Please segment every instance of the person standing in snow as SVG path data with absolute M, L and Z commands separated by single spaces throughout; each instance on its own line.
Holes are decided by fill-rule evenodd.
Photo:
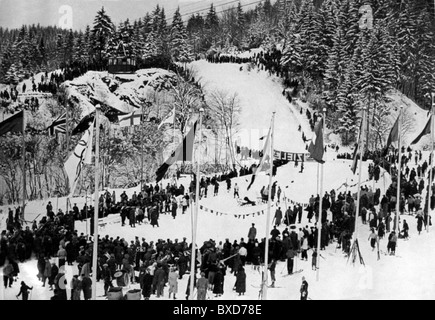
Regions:
M 78 277 L 78 275 L 74 275 L 71 281 L 71 300 L 80 300 L 80 299 L 82 288 L 81 280 Z
M 240 198 L 239 195 L 239 185 L 238 187 L 237 183 L 235 183 L 234 188 L 234 198 Z
M 300 300 L 307 300 L 308 298 L 308 283 L 305 278 L 306 277 L 302 277 L 302 284 L 300 290 L 301 295 Z
M 150 222 L 154 229 L 155 226 L 159 227 L 158 220 L 158 212 L 157 205 L 155 204 L 153 204 L 151 210 L 150 208 L 151 213 L 150 214 L 151 218 L 151 222 Z
M 214 196 L 217 196 L 219 191 L 219 183 L 216 181 L 215 180 L 214 187 Z
M 227 188 L 227 192 L 229 192 L 231 188 L 231 180 L 228 176 L 226 179 Z
M 282 218 L 282 212 L 280 207 L 276 210 L 275 215 L 275 226 L 280 226 Z
M 248 235 L 248 240 L 254 240 L 256 239 L 257 231 L 255 227 L 255 225 L 253 222 L 252 225 L 249 230 Z
M 236 278 L 235 289 L 239 296 L 244 294 L 246 291 L 246 274 L 244 269 L 241 265 L 237 273 Z
M 308 240 L 307 237 L 303 236 L 301 239 L 301 260 L 302 260 L 306 259 L 304 260 L 308 261 L 308 257 L 307 252 L 309 248 L 308 244 Z
M 26 285 L 24 281 L 21 281 L 21 285 L 20 290 L 18 294 L 17 296 L 16 294 L 17 299 L 21 294 L 22 296 L 22 300 L 30 300 L 28 299 L 29 295 L 29 290 L 33 290 L 33 287 L 30 287 Z
M 395 231 L 392 231 L 389 236 L 388 241 L 387 249 L 389 254 L 391 255 L 395 255 L 395 251 L 397 242 L 397 234 L 396 236 Z
M 213 286 L 213 290 L 212 292 L 216 295 L 214 296 L 219 297 L 223 295 L 224 291 L 224 286 L 225 274 L 226 274 L 224 266 L 220 265 L 215 275 L 214 280 Z
M 178 274 L 175 268 L 176 267 L 171 267 L 168 277 L 169 289 L 169 298 L 171 297 L 171 293 L 173 294 L 173 298 L 174 300 L 176 299 L 176 295 L 178 291 Z
M 153 280 L 153 286 L 156 291 L 157 298 L 159 298 L 164 295 L 165 275 L 165 271 L 164 271 L 162 266 L 160 264 L 157 269 L 156 271 L 155 269 Z
M 420 209 L 417 213 L 416 217 L 417 221 L 417 229 L 419 236 L 422 230 L 423 222 L 424 222 L 423 211 Z
M 5 289 L 9 287 L 10 288 L 12 287 L 13 279 L 13 268 L 12 264 L 8 262 L 4 267 L 3 270 L 3 277 L 4 285 Z
M 82 289 L 85 301 L 86 300 L 90 300 L 92 296 L 92 281 L 90 277 L 86 275 L 84 276 L 82 276 L 81 285 L 82 283 Z
M 201 272 L 201 277 L 197 282 L 197 300 L 206 300 L 207 288 L 208 290 L 209 283 L 207 278 L 205 278 L 205 273 L 203 272 Z
M 276 278 L 275 277 L 276 261 L 275 259 L 272 259 L 271 263 L 268 266 L 268 270 L 269 268 L 270 272 L 272 283 L 270 286 L 270 287 L 274 287 L 275 285 Z
M 372 252 L 375 248 L 376 244 L 378 240 L 378 236 L 375 231 L 374 228 L 371 228 L 371 234 L 369 236 L 368 240 L 370 240 L 371 248 L 372 246 Z
M 404 239 L 408 239 L 409 235 L 408 236 L 409 227 L 405 219 L 403 222 L 403 227 L 402 231 L 403 233 L 403 237 Z
M 48 257 L 45 257 L 45 265 L 42 277 L 42 281 L 43 283 L 42 287 L 45 287 L 46 280 L 49 279 L 50 279 L 52 271 L 51 268 L 52 270 L 51 266 L 50 261 Z M 52 289 L 52 284 L 50 284 L 50 289 Z
M 312 270 L 317 270 L 317 250 L 315 249 L 313 249 L 312 260 Z
M 149 300 L 150 296 L 151 296 L 152 290 L 153 277 L 150 273 L 150 269 L 149 266 L 146 270 L 141 282 L 142 288 L 142 294 L 145 300 Z

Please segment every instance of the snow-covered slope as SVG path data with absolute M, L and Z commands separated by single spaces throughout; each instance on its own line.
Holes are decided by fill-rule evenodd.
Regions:
M 135 74 L 112 75 L 107 72 L 100 72 L 90 71 L 82 76 L 70 81 L 65 82 L 64 85 L 69 95 L 70 99 L 82 108 L 82 118 L 96 110 L 91 100 L 94 99 L 114 108 L 124 113 L 130 113 L 140 108 L 150 92 L 161 89 L 175 76 L 173 73 L 162 69 L 147 69 L 145 70 L 138 70 Z
M 276 112 L 275 125 L 275 136 L 274 147 L 276 150 L 301 153 L 306 152 L 304 143 L 301 138 L 301 134 L 298 130 L 299 122 L 293 113 L 288 102 L 282 94 L 282 89 L 280 86 L 279 79 L 273 76 L 269 77 L 266 72 L 254 70 L 248 71 L 246 67 L 242 65 L 230 63 L 218 64 L 209 63 L 203 60 L 199 60 L 191 64 L 198 74 L 198 78 L 207 91 L 221 90 L 231 94 L 236 92 L 240 101 L 241 113 L 239 119 L 240 124 L 238 136 L 236 134 L 235 140 L 240 138 L 242 142 L 242 146 L 250 147 L 255 149 L 259 149 L 258 139 L 267 133 L 270 126 L 273 112 Z

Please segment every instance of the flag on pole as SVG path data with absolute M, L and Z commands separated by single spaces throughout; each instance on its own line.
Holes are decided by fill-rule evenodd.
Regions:
M 92 135 L 91 131 L 93 131 L 93 126 L 88 128 L 78 143 L 73 152 L 67 160 L 64 165 L 65 170 L 69 181 L 70 191 L 70 195 L 72 196 L 74 192 L 78 182 L 81 172 L 83 164 L 85 160 L 85 155 L 87 155 L 87 149 L 90 148 L 92 149 Z
M 427 123 L 423 130 L 411 143 L 411 145 L 417 144 L 423 136 L 431 133 L 431 126 L 432 114 L 429 118 Z
M 389 148 L 391 144 L 399 141 L 399 121 L 400 117 L 399 115 L 395 123 L 392 128 L 388 138 L 386 146 L 384 150 L 383 156 L 387 155 L 388 151 Z
M 267 171 L 267 167 L 264 166 L 265 159 L 269 156 L 270 166 L 273 162 L 272 157 L 270 150 L 271 139 L 272 131 L 272 127 L 270 127 L 267 136 L 265 137 L 260 138 L 260 140 L 262 140 L 266 137 L 266 141 L 264 145 L 260 162 L 258 166 L 255 170 L 252 176 L 250 184 L 248 186 L 247 190 L 249 190 L 253 184 L 255 180 L 257 174 L 263 171 Z
M 135 111 L 131 113 L 123 116 L 119 116 L 119 126 L 122 127 L 127 127 L 141 124 L 142 114 L 140 111 Z
M 63 114 L 62 114 L 53 121 L 50 126 L 46 129 L 48 132 L 49 136 L 52 136 L 58 133 L 66 134 L 66 113 L 65 113 Z
M 156 172 L 156 183 L 163 179 L 164 176 L 171 165 L 178 161 L 192 161 L 193 157 L 193 149 L 195 136 L 197 125 L 197 120 L 193 126 L 188 133 L 184 138 L 183 141 L 171 155 L 159 168 Z
M 364 120 L 362 120 L 360 124 L 359 132 L 358 143 L 356 144 L 353 156 L 353 161 L 351 169 L 354 175 L 356 171 L 359 158 L 361 155 L 359 148 L 360 145 L 363 145 L 363 140 L 365 137 L 364 130 L 366 126 L 365 125 Z
M 351 169 L 353 173 L 354 174 L 355 174 L 357 167 L 357 163 L 359 158 L 359 154 L 358 150 L 359 148 L 359 144 L 357 143 L 355 147 L 354 153 L 353 156 L 353 161 Z
M 90 128 L 89 140 L 87 145 L 86 150 L 84 157 L 83 163 L 88 164 L 92 164 L 92 154 L 93 138 L 93 134 L 94 130 L 93 129 L 95 126 L 95 119 L 93 123 L 93 124 Z
M 81 133 L 85 133 L 89 128 L 94 121 L 95 117 L 95 112 L 92 112 L 92 113 L 85 116 L 72 131 L 71 135 L 73 136 Z
M 7 132 L 16 133 L 21 133 L 23 132 L 24 122 L 24 110 L 21 111 L 8 118 L 0 123 L 0 136 L 6 134 Z
M 170 124 L 174 123 L 175 119 L 175 107 L 171 110 L 164 120 L 162 121 L 158 127 L 159 130 L 164 124 Z
M 313 159 L 320 163 L 324 163 L 323 159 L 324 151 L 323 130 L 323 118 L 321 118 L 321 120 L 316 124 L 315 129 L 315 133 L 313 138 L 308 149 L 308 151 Z

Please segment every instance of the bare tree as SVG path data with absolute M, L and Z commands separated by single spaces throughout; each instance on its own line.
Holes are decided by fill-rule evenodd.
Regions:
M 200 88 L 185 80 L 182 76 L 178 75 L 177 78 L 177 84 L 170 87 L 169 93 L 172 98 L 171 104 L 172 103 L 176 110 L 176 115 L 175 119 L 176 125 L 183 136 L 184 136 L 186 130 L 193 115 L 198 113 L 201 107 L 205 107 L 203 94 Z
M 207 96 L 207 104 L 209 105 L 212 118 L 216 120 L 217 125 L 225 131 L 225 138 L 227 147 L 230 153 L 231 158 L 233 165 L 235 162 L 235 154 L 232 142 L 234 136 L 238 129 L 240 124 L 239 121 L 240 112 L 241 110 L 237 93 L 232 94 L 226 91 L 219 90 L 211 93 Z

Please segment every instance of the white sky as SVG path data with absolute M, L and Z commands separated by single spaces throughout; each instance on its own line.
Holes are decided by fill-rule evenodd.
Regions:
M 44 26 L 51 25 L 55 25 L 75 29 L 84 29 L 87 24 L 92 25 L 96 13 L 103 5 L 115 24 L 126 19 L 134 20 L 144 16 L 146 12 L 150 12 L 155 8 L 157 4 L 165 8 L 167 18 L 171 18 L 178 6 L 180 6 L 181 14 L 186 14 L 186 18 L 190 17 L 190 13 L 200 10 L 205 10 L 199 13 L 206 13 L 211 3 L 213 2 L 218 11 L 233 6 L 237 6 L 238 0 L 126 0 L 0 0 L 0 26 L 7 28 L 18 28 L 24 24 L 40 24 Z M 257 4 L 258 0 L 240 0 L 243 5 L 251 3 Z

